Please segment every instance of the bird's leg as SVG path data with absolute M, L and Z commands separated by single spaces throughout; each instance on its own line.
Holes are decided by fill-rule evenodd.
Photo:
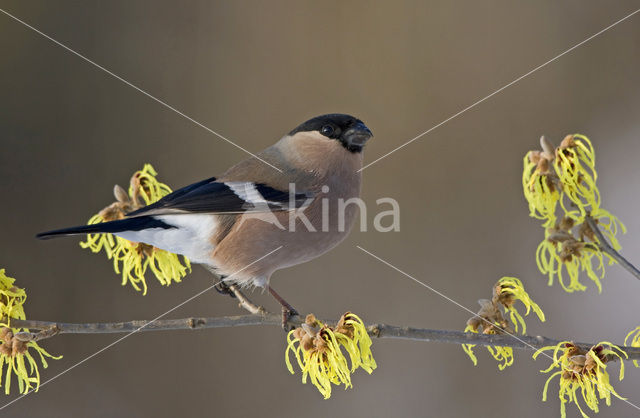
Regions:
M 217 292 L 224 295 L 228 295 L 233 298 L 237 299 L 240 307 L 247 310 L 254 315 L 264 315 L 268 313 L 263 307 L 255 304 L 248 299 L 241 291 L 236 284 L 228 284 L 223 281 L 227 276 L 220 275 L 212 268 L 205 266 L 215 277 L 214 287 Z
M 294 316 L 299 315 L 296 309 L 294 308 L 277 293 L 271 286 L 267 285 L 269 291 L 272 296 L 281 304 L 282 308 L 282 325 L 283 329 L 287 330 L 287 324 L 290 318 Z

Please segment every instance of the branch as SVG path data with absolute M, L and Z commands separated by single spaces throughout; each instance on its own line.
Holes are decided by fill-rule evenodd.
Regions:
M 154 321 L 142 320 L 124 322 L 104 323 L 62 323 L 32 320 L 11 320 L 11 327 L 38 329 L 48 332 L 55 329 L 57 334 L 91 334 L 183 330 L 188 330 L 265 325 L 282 327 L 282 317 L 278 314 L 266 313 L 262 315 L 248 315 L 217 317 L 195 317 L 179 319 L 162 319 Z M 456 344 L 472 344 L 486 346 L 500 346 L 521 349 L 541 348 L 545 346 L 555 345 L 563 341 L 540 336 L 517 336 L 517 339 L 509 335 L 489 335 L 450 330 L 440 330 L 405 327 L 383 324 L 373 324 L 367 326 L 368 333 L 373 337 L 379 338 L 398 339 Z M 630 359 L 640 359 L 640 347 L 619 346 L 627 353 Z M 288 325 L 299 326 L 303 321 L 303 317 L 295 316 L 288 321 Z M 580 343 L 575 344 L 586 350 L 592 347 L 594 343 Z M 24 333 L 36 335 L 40 333 Z
M 630 273 L 638 279 L 640 279 L 640 271 L 611 246 L 599 228 L 596 220 L 589 215 L 586 216 L 586 221 L 590 228 L 595 234 L 598 238 L 600 250 L 610 256 L 614 259 L 624 268 Z
M 228 285 L 226 293 L 237 299 L 240 307 L 252 314 L 246 315 L 215 317 L 194 317 L 178 319 L 162 319 L 104 323 L 64 323 L 47 321 L 10 319 L 11 327 L 40 330 L 36 332 L 26 331 L 16 333 L 15 337 L 22 341 L 36 341 L 52 337 L 59 334 L 85 334 L 130 333 L 155 331 L 188 330 L 250 326 L 283 326 L 283 319 L 281 315 L 270 313 L 261 306 L 254 304 L 236 285 Z M 377 338 L 400 339 L 417 341 L 509 347 L 517 349 L 537 349 L 547 346 L 554 346 L 564 341 L 541 336 L 514 336 L 506 334 L 482 334 L 451 330 L 443 330 L 403 327 L 385 324 L 372 324 L 367 326 L 368 335 Z M 640 347 L 619 346 L 627 354 L 629 360 L 640 360 Z M 304 318 L 298 315 L 289 318 L 284 325 L 288 327 L 298 327 L 304 322 Z M 606 241 L 596 225 L 594 231 L 602 242 L 623 260 L 625 261 Z M 589 350 L 595 343 L 574 342 L 574 344 L 585 350 Z M 337 323 L 335 320 L 322 320 L 326 323 Z M 611 356 L 610 360 L 617 360 L 616 356 Z M 594 222 L 591 217 L 586 220 Z M 637 272 L 635 268 L 628 263 Z

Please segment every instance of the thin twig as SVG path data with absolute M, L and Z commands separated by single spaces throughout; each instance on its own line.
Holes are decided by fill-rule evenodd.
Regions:
M 239 307 L 244 309 L 255 315 L 265 315 L 269 313 L 261 306 L 255 304 L 239 289 L 237 285 L 233 284 L 228 286 L 230 290 L 237 299 L 239 303 Z
M 24 331 L 15 333 L 14 337 L 18 340 L 23 342 L 36 341 L 53 337 L 59 333 L 59 330 L 56 325 L 51 325 L 51 326 L 41 329 L 37 332 L 32 332 Z
M 589 215 L 586 216 L 586 221 L 591 230 L 593 231 L 598 239 L 599 243 L 598 244 L 601 250 L 602 251 L 610 256 L 614 259 L 624 268 L 630 273 L 638 279 L 640 279 L 640 271 L 611 246 L 602 232 L 599 228 L 597 222 L 594 218 Z
M 141 332 L 179 330 L 188 330 L 262 325 L 277 326 L 282 326 L 282 317 L 278 314 L 269 313 L 262 315 L 248 315 L 217 317 L 197 317 L 178 319 L 164 319 L 151 322 L 144 320 L 108 323 L 60 323 L 45 321 L 11 319 L 11 327 L 37 329 L 56 329 L 58 334 L 92 334 L 132 332 L 137 330 Z M 440 330 L 403 327 L 384 324 L 374 324 L 366 326 L 371 337 L 457 344 L 472 344 L 484 346 L 500 346 L 521 349 L 541 348 L 558 344 L 563 341 L 540 336 L 520 336 L 516 339 L 509 335 L 492 335 L 478 334 L 452 330 Z M 628 347 L 619 347 L 626 352 L 630 359 L 640 359 L 640 347 Z M 300 316 L 295 316 L 288 321 L 288 325 L 299 326 L 303 320 Z M 575 344 L 586 350 L 592 347 L 594 343 L 580 343 Z M 335 321 L 324 321 L 330 323 Z

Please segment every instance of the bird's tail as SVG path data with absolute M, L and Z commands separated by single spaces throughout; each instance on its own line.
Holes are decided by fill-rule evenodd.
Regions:
M 143 216 L 137 217 L 127 218 L 120 220 L 95 224 L 78 226 L 43 232 L 36 235 L 37 239 L 48 239 L 60 236 L 78 235 L 82 234 L 101 233 L 115 233 L 129 231 L 138 231 L 151 228 L 171 228 L 173 227 L 151 216 Z

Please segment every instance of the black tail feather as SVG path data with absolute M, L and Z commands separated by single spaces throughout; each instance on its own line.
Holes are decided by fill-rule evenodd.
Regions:
M 153 228 L 161 228 L 168 229 L 174 227 L 151 216 L 136 217 L 96 224 L 78 226 L 43 232 L 36 235 L 37 239 L 48 239 L 60 236 L 64 236 L 95 233 L 114 233 L 128 231 L 138 231 Z

